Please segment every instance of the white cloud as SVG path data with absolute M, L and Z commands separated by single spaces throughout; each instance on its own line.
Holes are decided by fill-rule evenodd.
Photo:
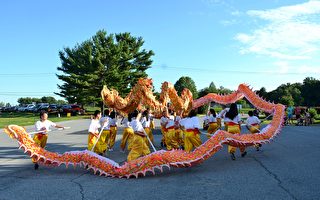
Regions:
M 307 59 L 311 59 L 320 49 L 320 1 L 310 1 L 305 3 L 291 6 L 281 7 L 276 9 L 266 10 L 251 10 L 247 12 L 248 16 L 265 20 L 268 21 L 266 25 L 255 30 L 250 33 L 239 33 L 234 38 L 243 44 L 240 51 L 241 54 L 250 53 L 254 53 L 288 60 Z
M 290 62 L 290 63 L 286 61 L 278 61 L 273 63 L 273 66 L 269 66 L 265 73 L 270 74 L 278 74 L 287 75 L 285 74 L 294 75 L 303 75 L 312 76 L 318 74 L 320 74 L 320 66 L 302 65 L 294 64 Z

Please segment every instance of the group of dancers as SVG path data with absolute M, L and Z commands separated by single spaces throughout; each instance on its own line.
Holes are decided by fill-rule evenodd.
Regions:
M 202 143 L 200 135 L 202 134 L 200 126 L 200 121 L 196 110 L 191 110 L 188 116 L 183 116 L 183 112 L 178 114 L 172 110 L 167 109 L 162 112 L 162 117 L 160 118 L 161 134 L 162 132 L 161 146 L 166 148 L 167 150 L 180 149 L 190 152 L 195 148 L 201 145 Z M 142 112 L 136 110 L 133 112 L 128 114 L 128 117 L 122 119 L 121 123 L 124 127 L 120 147 L 123 152 L 126 148 L 129 151 L 127 159 L 128 161 L 133 160 L 139 157 L 144 156 L 150 153 L 150 147 L 154 148 L 154 137 L 152 131 L 154 128 L 153 116 L 148 108 Z M 105 110 L 104 117 L 101 117 L 100 111 L 96 111 L 93 119 L 90 125 L 88 141 L 88 149 L 93 151 L 100 155 L 104 155 L 107 150 L 112 151 L 113 149 L 116 133 L 116 127 L 115 114 L 109 116 L 109 110 Z M 237 108 L 237 105 L 234 103 L 228 108 L 224 106 L 221 112 L 217 114 L 213 108 L 210 109 L 207 116 L 209 127 L 207 131 L 207 137 L 209 138 L 219 129 L 223 129 L 223 124 L 226 131 L 232 134 L 241 134 L 241 125 L 243 122 Z M 260 130 L 260 126 L 261 122 L 257 116 L 254 116 L 252 111 L 248 111 L 249 117 L 245 121 L 246 126 L 251 133 L 258 133 Z M 227 148 L 232 160 L 236 160 L 235 153 L 237 148 L 230 145 Z M 247 153 L 244 147 L 240 147 L 241 156 L 244 157 Z M 99 128 L 102 127 L 104 130 L 99 135 Z M 255 146 L 258 151 L 259 151 L 260 146 Z
M 188 116 L 183 116 L 183 112 L 178 114 L 169 109 L 164 110 L 160 119 L 161 133 L 162 133 L 161 146 L 166 148 L 167 150 L 180 149 L 190 152 L 195 148 L 202 144 L 200 134 L 204 134 L 200 130 L 200 121 L 196 110 L 191 110 Z M 136 110 L 129 114 L 120 121 L 124 128 L 120 148 L 124 152 L 126 148 L 129 152 L 127 158 L 128 161 L 150 154 L 150 146 L 154 149 L 154 139 L 152 131 L 155 127 L 153 117 L 149 109 L 142 112 Z M 105 109 L 103 117 L 99 110 L 95 111 L 88 130 L 88 150 L 92 151 L 102 156 L 108 151 L 113 151 L 117 133 L 117 119 L 116 112 Z M 240 134 L 242 121 L 235 103 L 231 103 L 230 108 L 223 107 L 222 111 L 217 114 L 213 108 L 210 109 L 207 115 L 209 126 L 207 132 L 208 139 L 219 129 L 223 129 L 223 124 L 226 131 L 232 134 Z M 51 127 L 65 128 L 48 120 L 48 115 L 44 110 L 40 114 L 40 119 L 36 124 L 36 129 L 37 133 L 33 136 L 34 141 L 43 148 L 46 146 L 47 138 L 47 133 Z M 260 126 L 261 122 L 257 116 L 254 116 L 252 111 L 248 111 L 249 116 L 245 122 L 248 129 L 252 134 L 260 132 Z M 232 160 L 236 159 L 235 155 L 236 147 L 229 145 L 228 150 Z M 247 153 L 244 147 L 240 147 L 241 156 L 244 157 Z M 39 166 L 36 160 L 32 160 L 34 161 L 36 170 Z M 262 146 L 255 146 L 257 150 Z

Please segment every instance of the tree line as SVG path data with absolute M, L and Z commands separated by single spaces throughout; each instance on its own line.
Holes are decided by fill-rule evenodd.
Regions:
M 259 94 L 259 96 L 263 97 L 267 100 L 277 103 L 280 103 L 289 106 L 298 106 L 315 107 L 320 106 L 320 80 L 318 80 L 312 77 L 306 77 L 303 81 L 303 83 L 295 83 L 291 84 L 289 83 L 280 85 L 279 87 L 272 91 L 268 92 L 266 92 L 266 90 L 263 86 L 259 91 L 258 89 L 257 94 Z

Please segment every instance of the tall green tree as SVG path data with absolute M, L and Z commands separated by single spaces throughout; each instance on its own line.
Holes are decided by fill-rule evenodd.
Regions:
M 183 90 L 185 88 L 189 89 L 193 95 L 193 99 L 196 99 L 198 96 L 198 94 L 195 83 L 192 79 L 193 78 L 191 78 L 187 76 L 184 76 L 180 78 L 179 79 L 174 85 L 174 89 L 175 88 L 179 96 Z
M 301 91 L 301 95 L 304 99 L 304 104 L 307 106 L 319 106 L 320 104 L 320 80 L 310 77 L 308 77 L 303 80 L 303 83 Z
M 57 85 L 61 92 L 57 94 L 65 98 L 70 102 L 74 102 L 75 100 L 79 103 L 84 104 L 95 102 L 101 102 L 100 92 L 103 86 L 106 85 L 110 88 L 118 90 L 120 95 L 125 96 L 135 84 L 139 78 L 147 77 L 146 70 L 151 67 L 152 62 L 151 57 L 155 54 L 150 50 L 142 49 L 144 42 L 141 37 L 134 37 L 129 33 L 110 34 L 108 35 L 106 31 L 100 30 L 90 39 L 78 44 L 73 48 L 68 47 L 61 51 L 59 53 L 62 65 L 57 69 L 63 74 L 57 74 L 58 78 L 63 81 L 63 85 Z

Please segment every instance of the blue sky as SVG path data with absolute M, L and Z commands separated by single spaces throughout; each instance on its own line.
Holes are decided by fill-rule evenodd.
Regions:
M 310 76 L 320 79 L 320 1 L 294 0 L 261 0 L 257 1 L 241 0 L 175 0 L 149 1 L 145 0 L 127 1 L 70 0 L 66 1 L 59 0 L 49 1 L 29 0 L 0 1 L 0 102 L 7 102 L 17 105 L 16 98 L 29 96 L 34 97 L 53 96 L 53 92 L 58 92 L 57 84 L 62 84 L 56 77 L 57 68 L 61 63 L 57 53 L 65 47 L 72 47 L 92 37 L 98 30 L 103 29 L 110 33 L 131 32 L 132 35 L 144 37 L 145 43 L 144 48 L 154 50 L 153 65 L 147 72 L 154 81 L 155 87 L 159 91 L 162 82 L 168 81 L 174 84 L 181 76 L 190 76 L 195 82 L 198 90 L 208 86 L 212 80 L 217 87 L 222 86 L 235 90 L 240 83 L 248 83 L 255 89 L 260 89 L 263 85 L 269 92 L 284 83 L 302 82 L 305 77 Z

